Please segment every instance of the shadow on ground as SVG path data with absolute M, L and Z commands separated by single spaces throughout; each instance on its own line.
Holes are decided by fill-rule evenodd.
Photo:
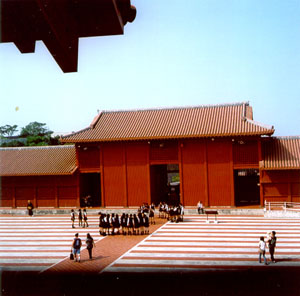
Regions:
M 149 273 L 119 274 L 95 274 L 91 273 L 63 274 L 38 274 L 19 272 L 6 272 L 2 273 L 2 295 L 20 296 L 21 295 L 40 296 L 59 295 L 63 296 L 102 295 L 130 295 L 134 296 L 171 295 L 246 295 L 299 295 L 300 283 L 299 279 L 300 273 L 299 268 L 290 268 L 254 269 L 250 268 L 246 270 L 232 271 L 205 271 L 181 274 L 177 273 L 159 274 Z

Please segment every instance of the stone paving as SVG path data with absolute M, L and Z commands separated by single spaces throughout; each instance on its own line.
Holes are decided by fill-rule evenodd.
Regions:
M 14 272 L 23 264 L 17 264 L 10 269 L 2 268 L 2 295 L 81 295 L 87 291 L 96 291 L 121 293 L 127 295 L 141 295 L 153 295 L 153 290 L 148 288 L 153 281 L 156 295 L 199 295 L 198 284 L 204 295 L 224 295 L 224 291 L 235 291 L 234 295 L 264 295 L 275 287 L 279 295 L 296 295 L 300 288 L 299 280 L 300 230 L 300 219 L 268 219 L 261 216 L 249 216 L 241 217 L 219 216 L 219 223 L 206 223 L 206 217 L 197 215 L 185 216 L 183 223 L 172 223 L 156 217 L 156 224 L 150 226 L 150 235 L 125 236 L 121 235 L 100 237 L 98 233 L 98 216 L 90 217 L 90 227 L 71 229 L 68 215 L 44 216 L 37 227 L 33 220 L 39 221 L 40 217 L 12 217 L 4 214 L 0 218 L 0 236 L 5 239 L 0 240 L 0 259 L 7 260 L 9 249 L 16 247 L 14 235 L 23 238 L 27 242 L 20 246 L 24 249 L 16 249 L 13 258 L 32 245 L 34 238 L 42 237 L 38 230 L 47 227 L 46 236 L 55 244 L 60 234 L 60 241 L 65 241 L 66 245 L 62 245 L 61 255 L 54 264 L 48 264 L 32 273 Z M 261 266 L 257 261 L 257 244 L 259 236 L 274 228 L 278 234 L 278 246 L 275 252 L 279 262 L 269 266 Z M 80 232 L 83 237 L 89 231 L 97 241 L 93 254 L 93 260 L 88 259 L 87 249 L 82 248 L 81 263 L 76 263 L 68 259 L 71 242 L 75 232 Z M 224 265 L 234 262 L 239 262 L 233 266 L 244 268 L 224 269 Z M 44 250 L 44 246 L 39 245 L 39 253 L 53 252 Z M 15 227 L 9 227 L 9 220 L 17 221 Z M 186 276 L 184 271 L 199 272 Z M 164 276 L 167 269 L 173 273 Z M 224 254 L 228 257 L 228 260 L 224 260 Z M 38 259 L 44 257 L 39 254 Z M 258 293 L 259 289 L 265 293 Z

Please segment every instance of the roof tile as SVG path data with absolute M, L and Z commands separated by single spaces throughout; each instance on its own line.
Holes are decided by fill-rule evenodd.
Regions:
M 300 137 L 272 137 L 264 140 L 262 144 L 263 152 L 263 157 L 262 168 L 267 169 L 300 169 Z
M 239 104 L 215 105 L 180 108 L 119 111 L 104 111 L 93 121 L 90 127 L 80 131 L 63 137 L 62 142 L 82 142 L 105 141 L 139 140 L 148 139 L 196 138 L 214 136 L 258 135 L 269 135 L 273 134 L 274 130 L 273 126 L 268 126 L 252 121 L 252 107 L 247 103 L 237 103 Z
M 59 146 L 38 146 L 30 147 L 8 148 L 0 148 L 0 176 L 14 176 L 37 175 L 69 175 L 74 173 L 77 168 L 76 163 L 76 154 L 74 145 L 63 145 Z

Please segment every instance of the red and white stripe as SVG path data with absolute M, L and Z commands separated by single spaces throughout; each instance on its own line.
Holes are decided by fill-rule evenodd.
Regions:
M 101 239 L 98 232 L 99 216 L 96 215 L 88 217 L 89 228 L 78 227 L 78 219 L 75 223 L 75 230 L 71 225 L 70 215 L 56 215 L 54 216 L 36 216 L 32 217 L 26 216 L 0 216 L 0 270 L 10 270 L 33 271 L 41 272 L 47 269 L 53 265 L 69 257 L 71 246 L 75 233 L 78 232 L 83 244 L 83 248 L 85 248 L 85 239 L 88 232 L 92 235 L 96 242 Z
M 122 256 L 105 269 L 103 272 L 151 272 L 178 271 L 182 272 L 187 271 L 197 271 L 201 269 L 218 269 L 260 267 L 265 266 L 258 263 L 258 244 L 260 236 L 266 237 L 267 232 L 275 230 L 277 234 L 277 244 L 275 257 L 278 261 L 275 266 L 289 266 L 293 265 L 300 266 L 300 219 L 287 218 L 277 219 L 265 218 L 261 216 L 218 216 L 218 223 L 214 223 L 213 219 L 208 224 L 204 215 L 202 216 L 184 216 L 184 222 L 178 223 L 174 223 L 168 222 L 155 232 Z M 268 248 L 266 254 L 269 260 Z

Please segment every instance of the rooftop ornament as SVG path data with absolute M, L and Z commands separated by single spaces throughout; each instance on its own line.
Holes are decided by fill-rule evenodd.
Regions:
M 124 26 L 129 22 L 133 22 L 136 16 L 136 11 L 135 7 L 131 5 L 130 0 L 0 0 L 0 42 L 13 42 L 22 53 L 33 53 L 35 50 L 35 41 L 42 40 L 57 63 L 64 72 L 76 72 L 78 64 L 78 38 L 85 37 L 115 35 L 119 35 L 124 33 Z

